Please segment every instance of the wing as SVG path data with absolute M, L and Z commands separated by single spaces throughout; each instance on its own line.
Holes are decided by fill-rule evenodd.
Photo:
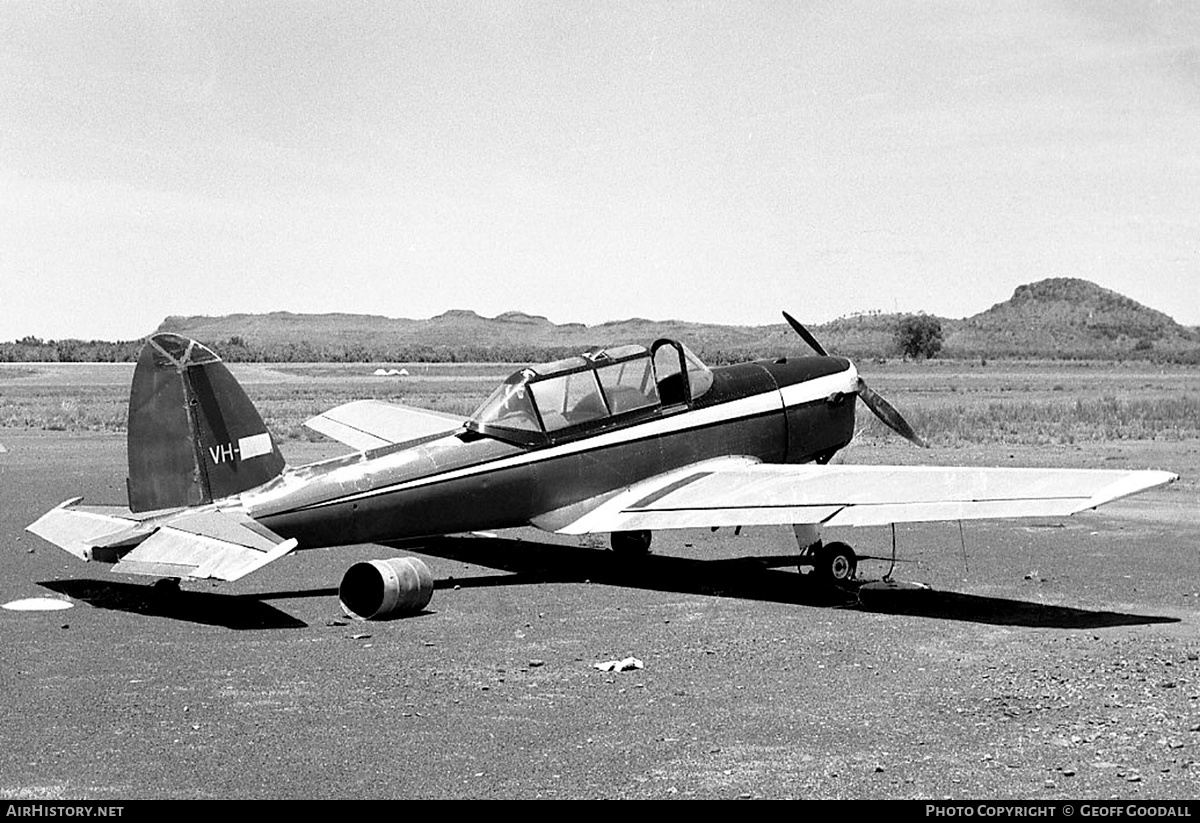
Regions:
M 818 524 L 826 526 L 862 526 L 912 522 L 1070 515 L 1177 479 L 1177 475 L 1160 471 L 1137 471 L 1005 468 L 796 465 L 761 464 L 745 457 L 706 462 L 643 481 L 619 492 L 544 515 L 533 522 L 540 527 L 566 534 L 765 524 Z
M 401 443 L 412 445 L 460 430 L 463 426 L 463 418 L 439 412 L 408 407 L 375 400 L 362 400 L 343 404 L 308 420 L 304 425 L 361 452 Z
M 55 508 L 29 526 L 27 530 L 83 559 L 115 563 L 113 570 L 124 573 L 165 577 L 211 578 L 231 581 L 236 580 L 285 555 L 296 547 L 297 540 L 285 540 L 241 513 L 213 509 L 184 510 L 174 514 L 147 516 L 132 515 L 128 510 L 105 507 L 78 507 L 76 498 Z

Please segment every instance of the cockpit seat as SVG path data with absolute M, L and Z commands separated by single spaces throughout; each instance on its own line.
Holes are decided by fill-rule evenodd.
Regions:
M 572 424 L 577 424 L 605 416 L 607 412 L 602 398 L 596 392 L 592 392 L 581 399 L 566 415 L 568 421 Z
M 559 412 L 550 410 L 542 412 L 543 423 L 547 431 L 557 431 L 570 425 L 568 418 Z
M 667 376 L 658 382 L 658 393 L 663 405 L 668 406 L 686 403 L 688 399 L 686 388 L 682 374 L 677 373 Z
M 615 415 L 653 405 L 655 401 L 653 397 L 648 397 L 636 388 L 629 386 L 616 386 L 605 390 L 611 409 L 611 413 Z

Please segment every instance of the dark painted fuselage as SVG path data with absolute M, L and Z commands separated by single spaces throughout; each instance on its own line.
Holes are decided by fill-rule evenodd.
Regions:
M 658 405 L 566 432 L 539 446 L 522 445 L 467 430 L 410 447 L 392 446 L 287 470 L 272 482 L 220 504 L 236 506 L 278 534 L 299 539 L 300 548 L 398 540 L 451 533 L 525 526 L 548 513 L 603 496 L 650 477 L 705 460 L 727 456 L 745 456 L 772 463 L 824 462 L 853 438 L 856 372 L 847 359 L 831 357 L 805 357 L 793 359 L 765 360 L 712 369 L 713 384 L 700 398 L 671 406 Z

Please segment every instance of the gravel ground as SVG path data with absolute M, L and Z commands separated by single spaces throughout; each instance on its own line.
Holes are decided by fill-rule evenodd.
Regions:
M 73 609 L 49 612 L 0 611 L 0 798 L 672 798 L 1196 798 L 1200 781 L 1200 519 L 1196 481 L 1200 450 L 1194 443 L 937 454 L 855 450 L 852 460 L 1158 466 L 1185 475 L 1175 486 L 1068 520 L 928 525 L 898 529 L 898 579 L 931 585 L 933 590 L 820 591 L 784 564 L 796 547 L 785 529 L 659 533 L 652 559 L 621 564 L 594 542 L 560 539 L 531 530 L 441 540 L 415 550 L 433 569 L 439 588 L 425 614 L 403 620 L 361 624 L 341 617 L 335 587 L 351 562 L 387 554 L 371 546 L 300 553 L 235 584 L 188 584 L 176 595 L 156 593 L 148 579 L 122 577 L 80 562 L 22 530 L 54 503 L 83 492 L 94 503 L 123 501 L 124 440 L 119 436 L 0 432 L 0 543 L 4 565 L 0 603 L 39 595 L 70 599 Z M 868 529 L 841 534 L 865 554 L 888 555 L 890 531 Z M 641 670 L 606 674 L 592 664 L 632 656 L 645 662 Z M 888 564 L 868 561 L 859 568 L 863 582 L 879 581 Z M 293 462 L 318 457 L 318 446 L 295 444 Z

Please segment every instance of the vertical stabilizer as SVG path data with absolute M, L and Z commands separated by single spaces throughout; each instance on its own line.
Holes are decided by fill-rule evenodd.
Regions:
M 128 419 L 129 503 L 131 511 L 138 512 L 202 504 L 259 486 L 280 474 L 285 462 L 255 407 L 218 356 L 201 344 L 175 334 L 161 333 L 150 336 L 142 350 L 133 378 Z

